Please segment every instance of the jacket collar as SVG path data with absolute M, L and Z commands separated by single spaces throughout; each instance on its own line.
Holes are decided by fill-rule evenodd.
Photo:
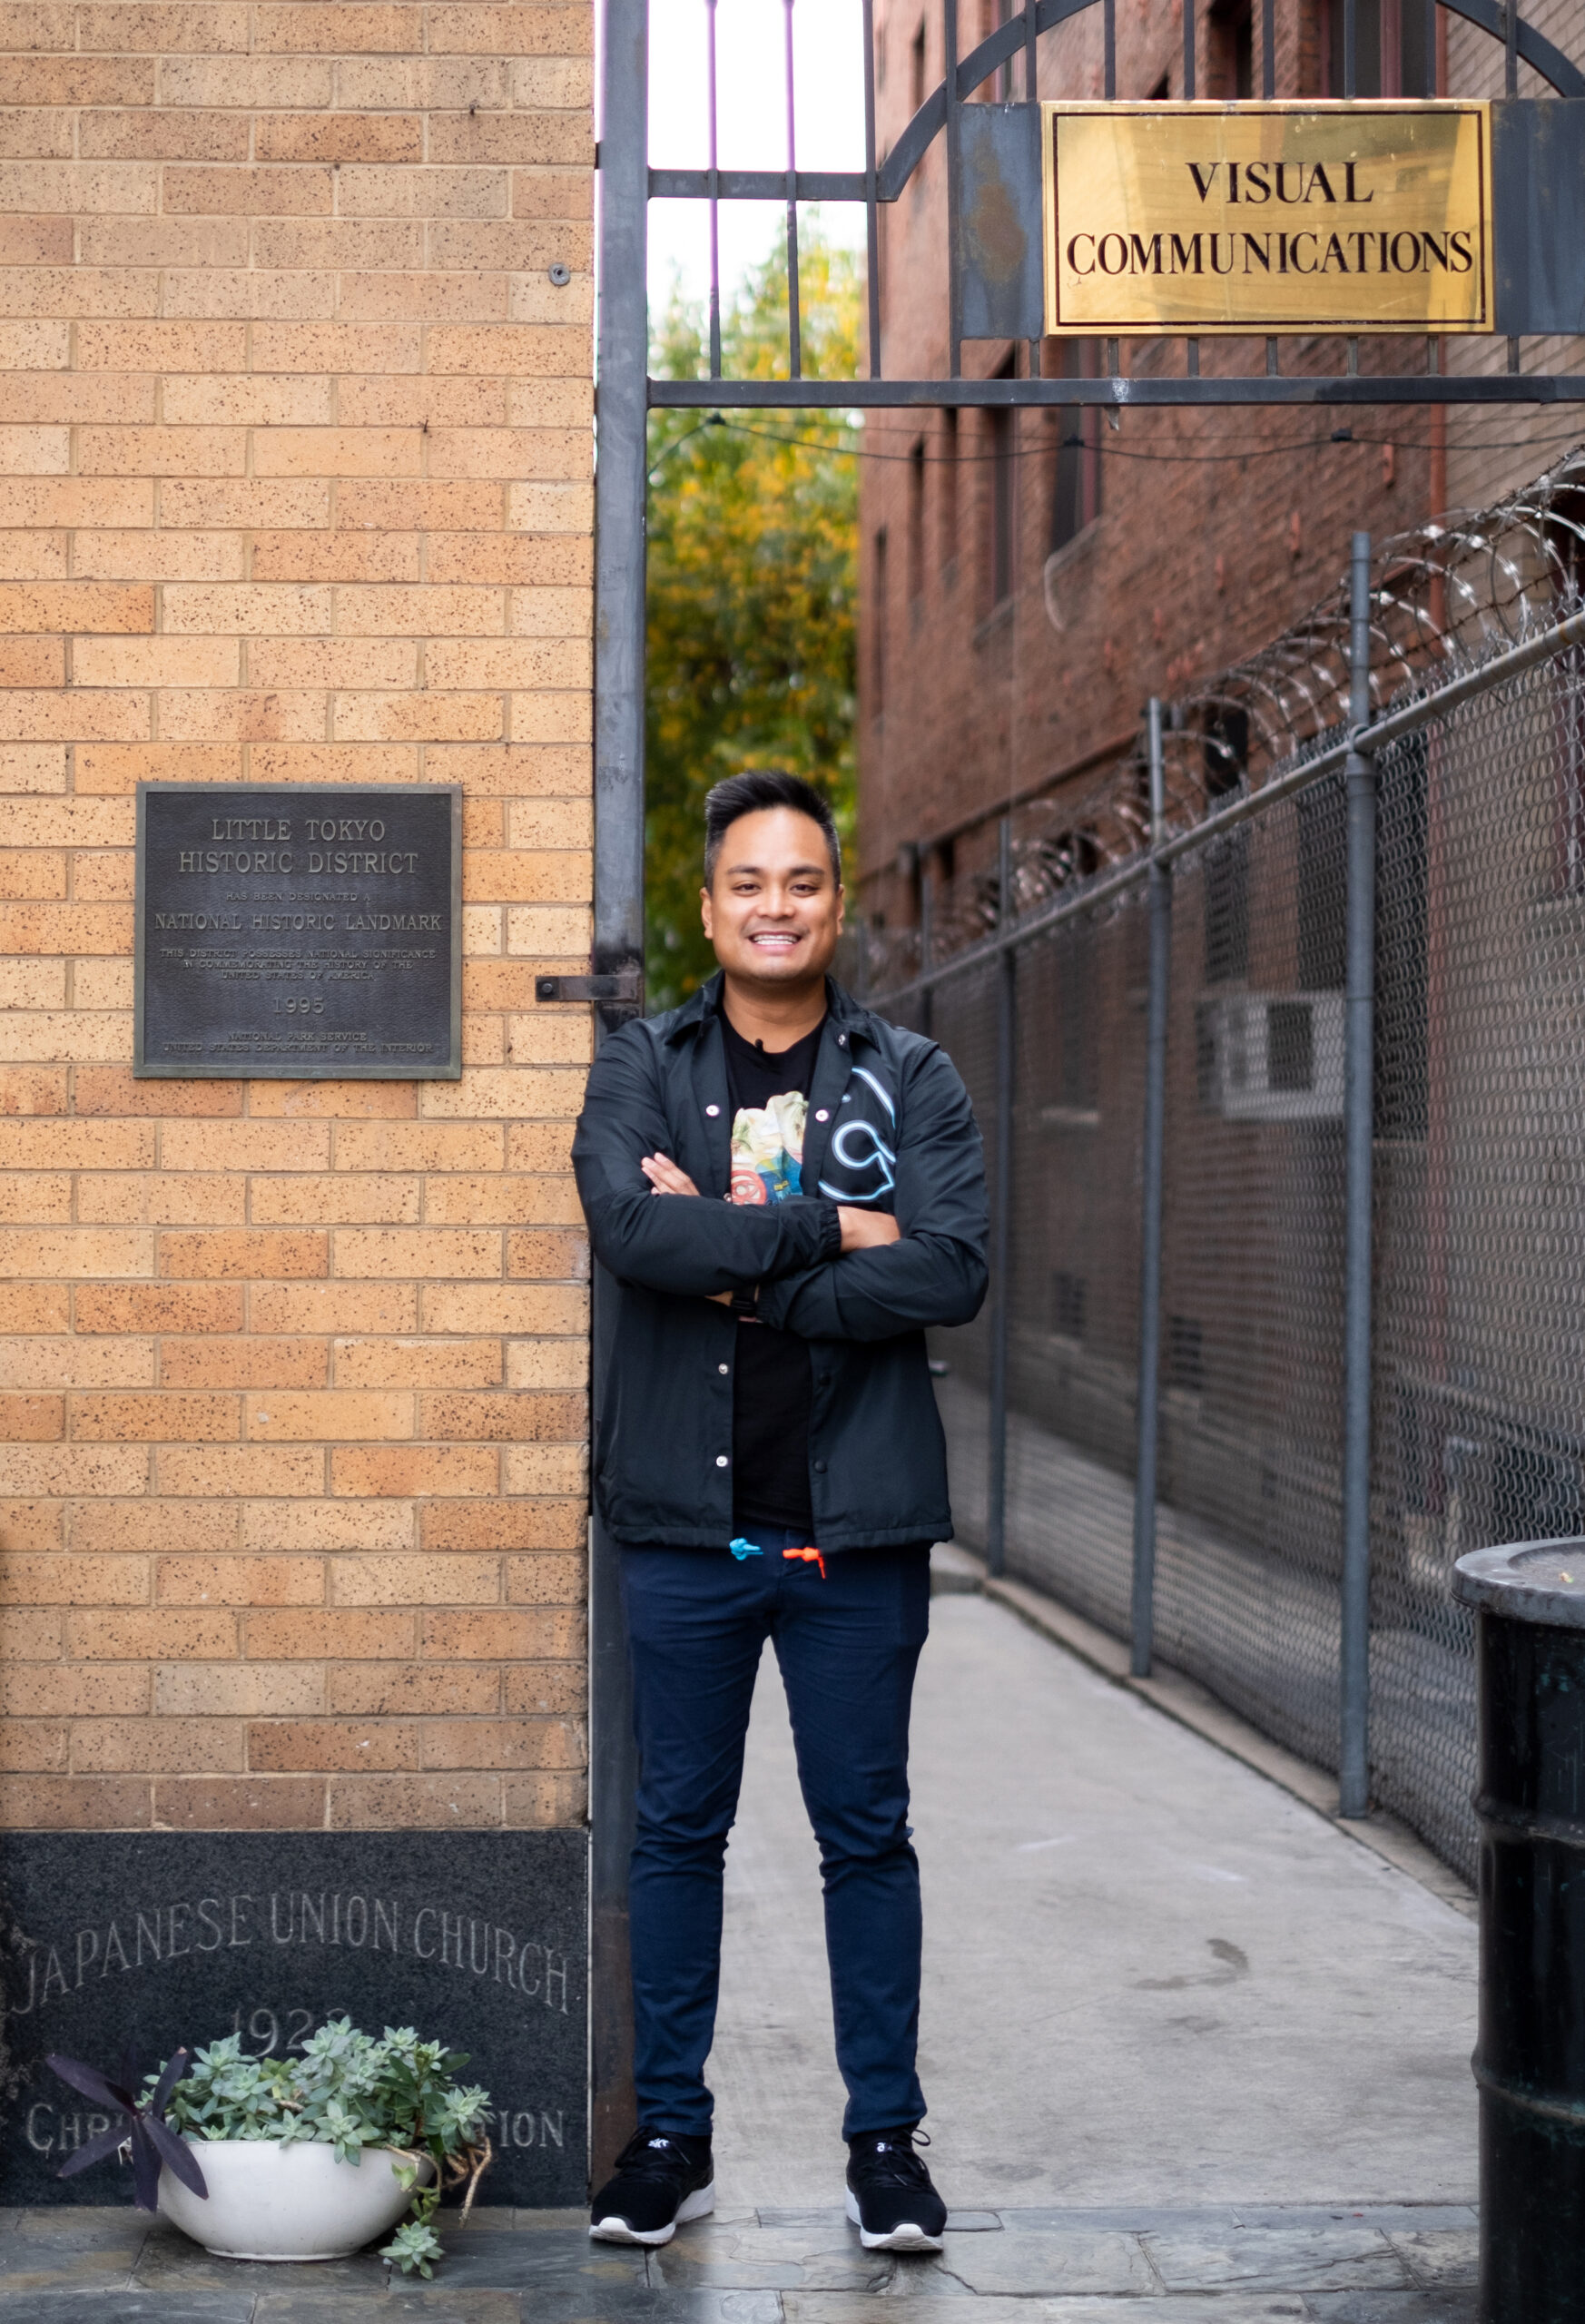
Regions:
M 698 1032 L 718 1010 L 725 975 L 719 969 L 674 1013 L 663 1039 L 669 1045 L 675 1045 Z M 878 1039 L 872 1016 L 829 975 L 825 980 L 828 1019 L 851 1038 L 868 1039 L 872 1044 Z

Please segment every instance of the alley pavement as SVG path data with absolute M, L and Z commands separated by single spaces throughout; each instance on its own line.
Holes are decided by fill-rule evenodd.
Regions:
M 448 2324 L 857 2324 L 874 2299 L 972 2301 L 976 2324 L 1473 2324 L 1475 2250 L 1474 1921 L 1261 1776 L 1077 1661 L 983 1596 L 936 1598 L 915 1712 L 915 1813 L 928 1917 L 920 2053 L 936 2178 L 953 2210 L 940 2259 L 864 2254 L 842 2212 L 841 2088 L 833 2070 L 814 1845 L 804 1824 L 773 1665 L 761 1676 L 740 1824 L 729 1859 L 728 1931 L 716 2057 L 718 2211 L 653 2255 L 587 2243 L 584 2213 L 477 2211 L 466 2229 L 444 2229 L 448 2255 L 431 2283 L 389 2278 L 375 2256 L 306 2269 L 212 2260 L 169 2228 L 125 2210 L 79 2209 L 0 2214 L 0 2324 L 340 2324 L 376 2314 Z

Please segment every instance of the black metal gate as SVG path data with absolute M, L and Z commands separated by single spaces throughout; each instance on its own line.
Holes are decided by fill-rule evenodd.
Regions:
M 704 169 L 652 171 L 647 159 L 648 0 L 604 0 L 599 241 L 596 606 L 595 946 L 589 994 L 607 1031 L 643 1005 L 645 529 L 647 411 L 653 408 L 789 408 L 1417 404 L 1585 403 L 1585 376 L 1522 372 L 1520 337 L 1509 337 L 1507 371 L 1497 376 L 1447 374 L 1429 340 L 1425 371 L 1360 376 L 1356 340 L 1346 341 L 1344 373 L 1284 375 L 1277 339 L 1267 339 L 1261 373 L 1202 376 L 1193 339 L 1182 376 L 1127 377 L 1108 340 L 1103 377 L 1039 377 L 1039 340 L 1027 341 L 1009 377 L 962 378 L 961 343 L 985 330 L 970 263 L 978 182 L 971 153 L 965 162 L 965 106 L 998 75 L 1004 101 L 1018 74 L 1025 101 L 993 108 L 1033 128 L 1040 38 L 1095 6 L 1102 12 L 1105 99 L 1117 99 L 1115 0 L 1031 0 L 960 56 L 958 0 L 940 0 L 947 73 L 885 155 L 877 153 L 872 0 L 857 0 L 863 12 L 865 168 L 845 172 L 798 171 L 791 37 L 786 44 L 787 166 L 778 171 L 724 170 L 716 165 L 714 62 L 714 0 L 703 0 L 710 44 L 709 161 Z M 691 199 L 715 208 L 722 201 L 785 201 L 789 325 L 788 377 L 781 381 L 723 378 L 716 235 L 712 231 L 710 377 L 659 381 L 647 376 L 646 212 L 650 198 Z M 612 1549 L 594 1526 L 591 1561 L 593 2162 L 597 2174 L 631 2126 L 625 1887 L 633 1777 L 626 1669 Z M 949 300 L 949 365 L 943 378 L 887 378 L 881 304 L 879 204 L 897 202 L 938 136 L 945 140 L 947 194 L 941 266 Z M 868 247 L 869 376 L 848 382 L 802 378 L 796 206 L 816 201 L 864 204 Z M 1585 157 L 1585 73 L 1500 0 L 1402 0 L 1431 56 L 1439 5 L 1502 45 L 1514 152 L 1528 154 L 1538 182 L 1544 152 Z M 1547 332 L 1560 329 L 1551 256 L 1585 249 L 1585 170 L 1552 169 L 1547 184 L 1563 199 L 1546 232 L 1516 238 L 1508 314 Z M 1360 48 L 1357 0 L 1342 0 L 1343 94 L 1355 94 Z M 1182 93 L 1193 99 L 1202 0 L 1184 0 Z M 1260 0 L 1262 97 L 1275 97 L 1275 0 Z M 1521 59 L 1557 95 L 1524 105 L 1518 96 Z M 596 1349 L 602 1309 L 596 1279 Z

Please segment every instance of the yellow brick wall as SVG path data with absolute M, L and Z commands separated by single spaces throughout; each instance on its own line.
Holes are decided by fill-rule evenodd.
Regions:
M 565 1825 L 582 1817 L 586 1256 L 566 1157 L 590 1037 L 586 1009 L 535 1007 L 535 971 L 587 967 L 590 892 L 591 5 L 0 5 L 0 1819 L 15 1828 Z M 133 794 L 140 777 L 233 783 L 460 782 L 465 797 L 465 1070 L 460 1083 L 134 1082 L 130 1071 Z

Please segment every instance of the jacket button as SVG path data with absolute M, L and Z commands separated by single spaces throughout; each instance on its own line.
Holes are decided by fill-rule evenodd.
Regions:
M 723 1363 L 718 1365 L 718 1371 L 721 1374 L 724 1375 L 729 1373 L 729 1364 Z
M 817 1375 L 816 1384 L 822 1387 L 831 1384 L 831 1374 Z
M 713 1118 L 718 1117 L 720 1110 L 719 1106 L 714 1103 L 706 1106 L 704 1110 L 707 1117 Z
M 728 1457 L 724 1455 L 716 1456 L 715 1464 L 718 1468 L 725 1468 L 728 1464 Z
M 825 1123 L 830 1118 L 828 1109 L 822 1108 L 815 1110 L 814 1118 L 817 1122 Z
M 819 1460 L 812 1464 L 816 1473 L 824 1474 L 828 1464 L 822 1460 Z

